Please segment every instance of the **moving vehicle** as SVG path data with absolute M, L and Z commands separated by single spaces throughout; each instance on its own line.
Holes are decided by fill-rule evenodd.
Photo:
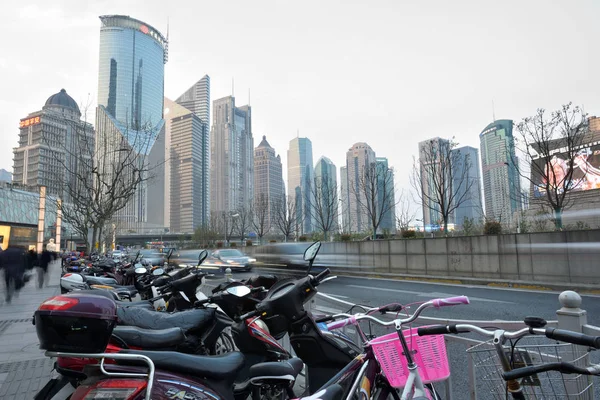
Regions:
M 230 249 L 221 249 L 213 251 L 210 255 L 208 259 L 208 263 L 215 262 L 221 262 L 223 265 L 222 269 L 226 269 L 227 267 L 231 268 L 232 272 L 239 271 L 251 271 L 256 261 L 256 259 L 250 257 L 241 252 L 240 250 L 236 249 L 228 248 Z

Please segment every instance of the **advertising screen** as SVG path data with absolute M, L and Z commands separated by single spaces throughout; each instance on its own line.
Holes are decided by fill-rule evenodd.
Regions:
M 534 184 L 534 195 L 538 197 L 546 195 L 547 180 L 549 180 L 550 188 L 558 187 L 559 194 L 565 185 L 569 191 L 585 191 L 595 189 L 600 189 L 600 144 L 595 144 L 583 148 L 577 151 L 573 161 L 573 173 L 570 181 L 565 182 L 565 178 L 569 172 L 569 156 L 565 153 L 559 153 L 553 154 L 548 162 L 543 159 L 533 160 L 532 176 Z

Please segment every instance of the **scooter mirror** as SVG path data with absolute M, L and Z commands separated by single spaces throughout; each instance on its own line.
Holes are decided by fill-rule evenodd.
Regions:
M 327 281 L 332 280 L 337 278 L 337 276 L 331 276 L 329 277 L 328 277 L 320 281 L 320 285 L 321 284 Z
M 153 270 L 152 273 L 155 276 L 159 276 L 164 274 L 164 269 L 162 268 L 157 268 Z
M 317 241 L 307 248 L 304 253 L 304 260 L 309 262 L 314 260 L 321 246 L 321 242 Z
M 235 287 L 230 287 L 226 289 L 228 293 L 238 297 L 244 297 L 249 294 L 251 291 L 250 287 L 244 286 L 233 286 Z
M 199 289 L 196 293 L 196 299 L 200 301 L 203 300 L 204 300 L 208 297 L 201 291 Z
M 208 252 L 206 250 L 202 250 L 199 255 L 198 264 L 198 266 L 202 264 L 204 260 L 208 257 Z
M 147 273 L 147 269 L 143 267 L 138 267 L 135 269 L 135 273 L 138 274 L 143 274 Z

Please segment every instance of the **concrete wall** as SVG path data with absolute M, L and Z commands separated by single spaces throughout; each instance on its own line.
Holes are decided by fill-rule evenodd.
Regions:
M 560 283 L 600 284 L 600 230 L 577 231 L 461 237 L 331 243 L 323 243 L 316 264 L 372 273 L 388 273 L 454 278 L 476 278 L 518 281 Z M 251 251 L 259 261 L 271 262 L 274 244 L 253 248 Z M 310 243 L 296 243 L 298 259 L 303 248 L 307 247 Z

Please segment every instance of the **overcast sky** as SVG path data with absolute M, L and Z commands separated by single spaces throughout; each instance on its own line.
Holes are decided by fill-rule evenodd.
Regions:
M 312 140 L 314 161 L 324 154 L 338 166 L 345 164 L 345 152 L 356 142 L 365 141 L 395 168 L 398 188 L 410 189 L 409 176 L 418 141 L 437 136 L 454 137 L 461 144 L 479 147 L 478 133 L 492 121 L 492 100 L 496 118 L 518 119 L 533 114 L 538 107 L 553 109 L 568 101 L 583 105 L 590 115 L 600 115 L 599 76 L 600 1 L 594 0 L 558 1 L 473 0 L 413 1 L 404 0 L 238 1 L 182 1 L 42 0 L 38 1 L 2 2 L 0 13 L 5 16 L 0 26 L 3 42 L 0 57 L 0 167 L 12 171 L 12 148 L 17 145 L 19 119 L 41 108 L 48 97 L 63 88 L 79 103 L 96 105 L 100 14 L 125 14 L 141 20 L 166 33 L 168 18 L 170 46 L 165 76 L 165 95 L 173 100 L 205 74 L 211 75 L 212 100 L 231 94 L 233 77 L 237 105 L 247 104 L 250 88 L 255 146 L 264 134 L 282 158 L 286 172 L 288 142 L 298 133 Z

